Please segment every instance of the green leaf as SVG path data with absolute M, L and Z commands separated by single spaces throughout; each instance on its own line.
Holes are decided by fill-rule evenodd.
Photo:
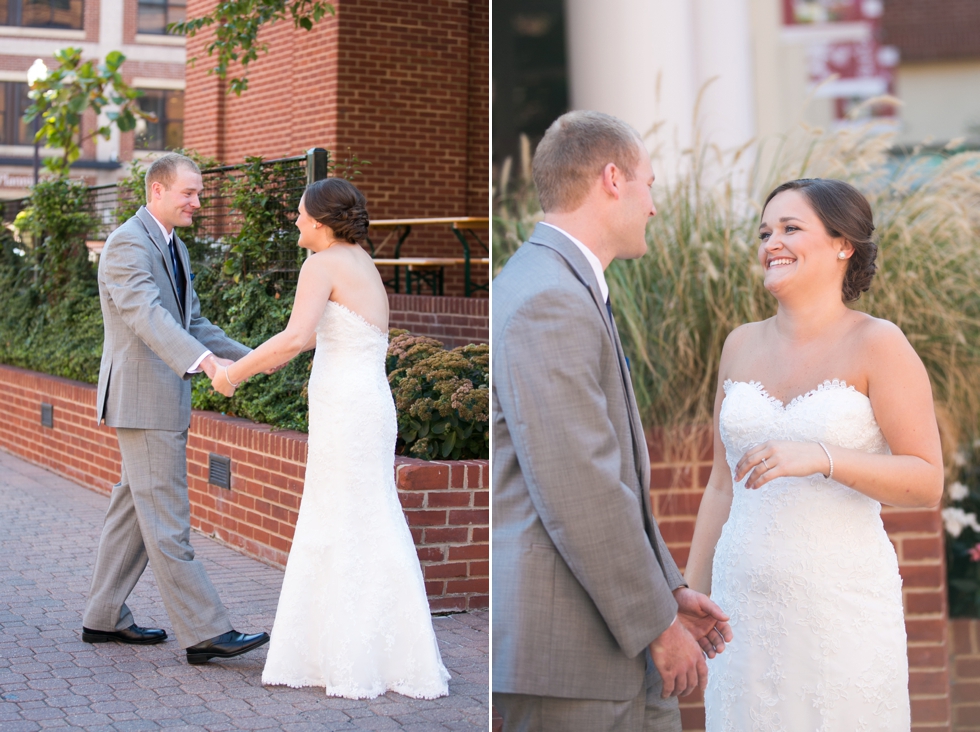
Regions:
M 118 51 L 112 51 L 106 55 L 105 62 L 106 66 L 114 71 L 122 65 L 126 59 L 126 56 L 122 53 Z

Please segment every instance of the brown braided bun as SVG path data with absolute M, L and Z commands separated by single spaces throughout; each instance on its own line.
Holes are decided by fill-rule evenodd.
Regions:
M 366 239 L 369 223 L 369 216 L 366 207 L 366 198 L 354 185 L 342 178 L 327 178 L 313 183 L 306 188 L 303 197 L 303 202 L 309 216 L 332 230 L 336 238 L 353 244 Z

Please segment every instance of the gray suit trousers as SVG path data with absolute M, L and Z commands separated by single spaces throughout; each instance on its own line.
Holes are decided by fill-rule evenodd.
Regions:
M 662 699 L 662 679 L 655 671 L 647 651 L 647 672 L 644 687 L 633 699 L 622 701 L 551 697 L 508 693 L 492 693 L 493 705 L 503 718 L 503 732 L 565 732 L 571 730 L 578 732 L 681 732 L 682 726 L 678 704 L 675 698 Z
M 113 489 L 98 552 L 98 557 L 83 620 L 85 628 L 108 631 L 126 628 L 135 622 L 126 601 L 149 561 L 180 647 L 185 648 L 232 630 L 230 619 L 202 564 L 196 560 L 190 541 L 190 511 L 186 472 L 186 452 L 187 432 L 141 429 L 116 428 L 123 466 L 121 480 Z

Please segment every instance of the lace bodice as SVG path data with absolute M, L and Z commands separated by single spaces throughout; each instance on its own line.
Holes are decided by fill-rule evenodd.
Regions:
M 756 730 L 908 730 L 907 652 L 896 554 L 881 524 L 879 502 L 817 473 L 813 476 L 777 478 L 756 491 L 744 488 L 744 480 L 734 484 L 731 511 L 715 550 L 712 578 L 712 598 L 731 615 L 735 638 L 727 650 L 710 663 L 706 710 L 708 732 Z M 731 470 L 750 447 L 768 440 L 814 441 L 874 453 L 889 451 L 867 396 L 835 379 L 784 404 L 755 382 L 726 381 L 719 426 Z

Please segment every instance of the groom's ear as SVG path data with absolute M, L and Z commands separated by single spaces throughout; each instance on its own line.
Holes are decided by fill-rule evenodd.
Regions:
M 618 200 L 620 198 L 622 191 L 621 187 L 624 179 L 622 172 L 614 163 L 610 162 L 603 167 L 600 180 L 603 190 L 609 195 Z

